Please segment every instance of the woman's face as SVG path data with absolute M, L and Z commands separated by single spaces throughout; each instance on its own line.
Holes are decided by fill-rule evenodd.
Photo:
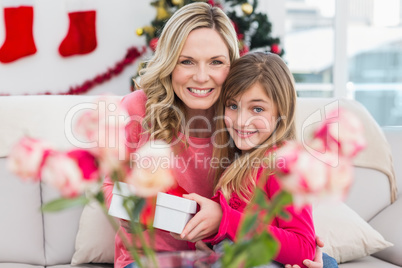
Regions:
M 183 101 L 187 108 L 197 110 L 208 110 L 215 104 L 220 94 L 221 88 L 229 72 L 230 66 L 229 50 L 225 43 L 217 31 L 207 28 L 199 28 L 191 32 L 185 42 L 177 63 L 172 73 L 172 83 L 174 91 L 179 98 Z
M 238 148 L 244 152 L 254 148 L 257 146 L 262 144 L 273 132 L 276 126 L 276 121 L 278 117 L 277 107 L 273 100 L 268 96 L 264 88 L 257 82 L 242 94 L 227 102 L 225 109 L 225 124 L 230 135 Z

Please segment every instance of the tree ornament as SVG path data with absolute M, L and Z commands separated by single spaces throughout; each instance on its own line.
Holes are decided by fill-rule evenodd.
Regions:
M 253 8 L 251 4 L 247 3 L 243 3 L 241 6 L 241 8 L 244 14 L 247 15 L 251 15 L 253 11 Z
M 152 38 L 149 43 L 150 48 L 154 51 L 156 50 L 157 45 L 159 38 L 155 37 L 156 38 Z
M 177 6 L 182 5 L 183 5 L 183 0 L 172 0 L 172 4 Z
M 165 7 L 164 7 L 161 5 L 157 7 L 157 12 L 156 19 L 159 20 L 164 20 L 170 17 L 169 13 L 168 12 Z
M 142 36 L 144 33 L 144 29 L 142 28 L 138 28 L 136 29 L 136 33 L 138 36 Z
M 33 6 L 20 6 L 18 7 L 5 7 L 4 10 L 5 32 L 6 37 L 4 42 L 0 49 L 0 62 L 5 63 L 9 63 L 19 59 L 36 53 L 37 50 L 34 42 L 33 31 Z
M 276 54 L 280 54 L 281 53 L 281 49 L 279 45 L 277 44 L 272 44 L 271 47 L 271 52 Z
M 246 44 L 242 44 L 244 45 L 239 49 L 239 53 L 241 57 L 242 56 L 248 53 L 249 52 L 249 48 Z
M 146 34 L 150 36 L 154 36 L 155 32 L 155 28 L 152 26 L 145 26 L 144 25 L 143 30 Z

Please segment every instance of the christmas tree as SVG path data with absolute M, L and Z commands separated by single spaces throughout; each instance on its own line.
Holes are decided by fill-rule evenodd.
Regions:
M 268 19 L 268 17 L 265 13 L 257 12 L 258 0 L 251 1 L 249 0 L 197 0 L 155 0 L 150 3 L 156 8 L 156 17 L 152 20 L 151 24 L 137 29 L 136 33 L 140 36 L 145 36 L 147 44 L 152 50 L 155 50 L 159 36 L 163 28 L 166 21 L 180 8 L 185 5 L 195 2 L 206 2 L 213 6 L 220 7 L 228 16 L 232 21 L 236 31 L 239 42 L 240 55 L 244 55 L 251 50 L 256 50 L 275 53 L 281 56 L 285 53 L 280 46 L 280 40 L 271 36 L 272 26 Z M 251 5 L 249 1 L 253 3 Z

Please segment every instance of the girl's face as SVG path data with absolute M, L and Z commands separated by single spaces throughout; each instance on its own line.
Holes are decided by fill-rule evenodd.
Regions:
M 215 104 L 220 94 L 222 85 L 228 74 L 230 66 L 229 50 L 220 35 L 215 30 L 207 28 L 201 28 L 192 31 L 189 35 L 180 54 L 177 64 L 172 73 L 172 85 L 176 94 L 189 109 L 200 110 L 208 110 Z
M 278 117 L 277 105 L 273 101 L 267 94 L 264 88 L 258 83 L 253 85 L 242 94 L 231 100 L 227 101 L 225 109 L 225 123 L 229 133 L 238 148 L 244 152 L 248 151 L 263 143 L 273 132 L 276 126 L 276 121 Z

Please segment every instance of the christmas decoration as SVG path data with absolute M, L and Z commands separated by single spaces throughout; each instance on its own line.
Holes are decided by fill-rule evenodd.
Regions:
M 5 63 L 9 63 L 19 59 L 36 53 L 37 50 L 34 42 L 33 33 L 33 6 L 20 6 L 16 7 L 4 7 L 5 36 L 5 40 L 0 50 L 0 62 Z
M 69 28 L 68 32 L 66 36 L 62 42 L 59 47 L 59 51 L 60 55 L 64 57 L 68 57 L 74 55 L 78 55 L 87 54 L 93 51 L 97 47 L 96 30 L 96 11 L 92 10 L 87 11 L 78 11 L 69 13 Z
M 157 45 L 159 39 L 156 37 L 152 39 L 151 39 L 149 43 L 149 45 L 153 52 L 154 50 L 155 52 Z
M 279 45 L 277 44 L 272 44 L 271 47 L 271 52 L 276 54 L 280 54 L 281 53 L 281 49 Z
M 172 4 L 175 5 L 183 5 L 183 0 L 172 0 Z
M 67 91 L 58 93 L 47 92 L 35 94 L 22 94 L 25 95 L 77 95 L 84 94 L 88 92 L 96 86 L 110 80 L 114 77 L 122 73 L 124 69 L 145 53 L 146 50 L 144 46 L 141 51 L 136 47 L 132 47 L 128 49 L 126 54 L 123 59 L 117 62 L 112 68 L 108 68 L 108 70 L 102 73 L 97 75 L 93 78 L 88 79 L 81 84 L 77 86 L 70 87 Z M 6 93 L 0 93 L 0 96 L 9 96 L 12 94 Z
M 232 20 L 235 26 L 235 29 L 238 35 L 240 47 L 246 45 L 251 50 L 256 50 L 275 53 L 271 49 L 273 44 L 279 44 L 280 42 L 279 38 L 275 38 L 271 36 L 272 24 L 269 22 L 267 14 L 261 12 L 257 12 L 258 2 L 257 0 L 252 1 L 252 4 L 245 0 L 225 0 L 225 11 L 230 19 Z M 239 14 L 235 8 L 240 4 L 243 14 Z M 277 54 L 281 56 L 285 53 L 282 49 Z
M 251 15 L 253 11 L 253 7 L 248 3 L 243 3 L 241 6 L 241 8 L 244 13 L 244 14 L 249 15 Z
M 144 29 L 143 28 L 139 28 L 136 30 L 136 34 L 139 36 L 143 35 L 144 31 Z

